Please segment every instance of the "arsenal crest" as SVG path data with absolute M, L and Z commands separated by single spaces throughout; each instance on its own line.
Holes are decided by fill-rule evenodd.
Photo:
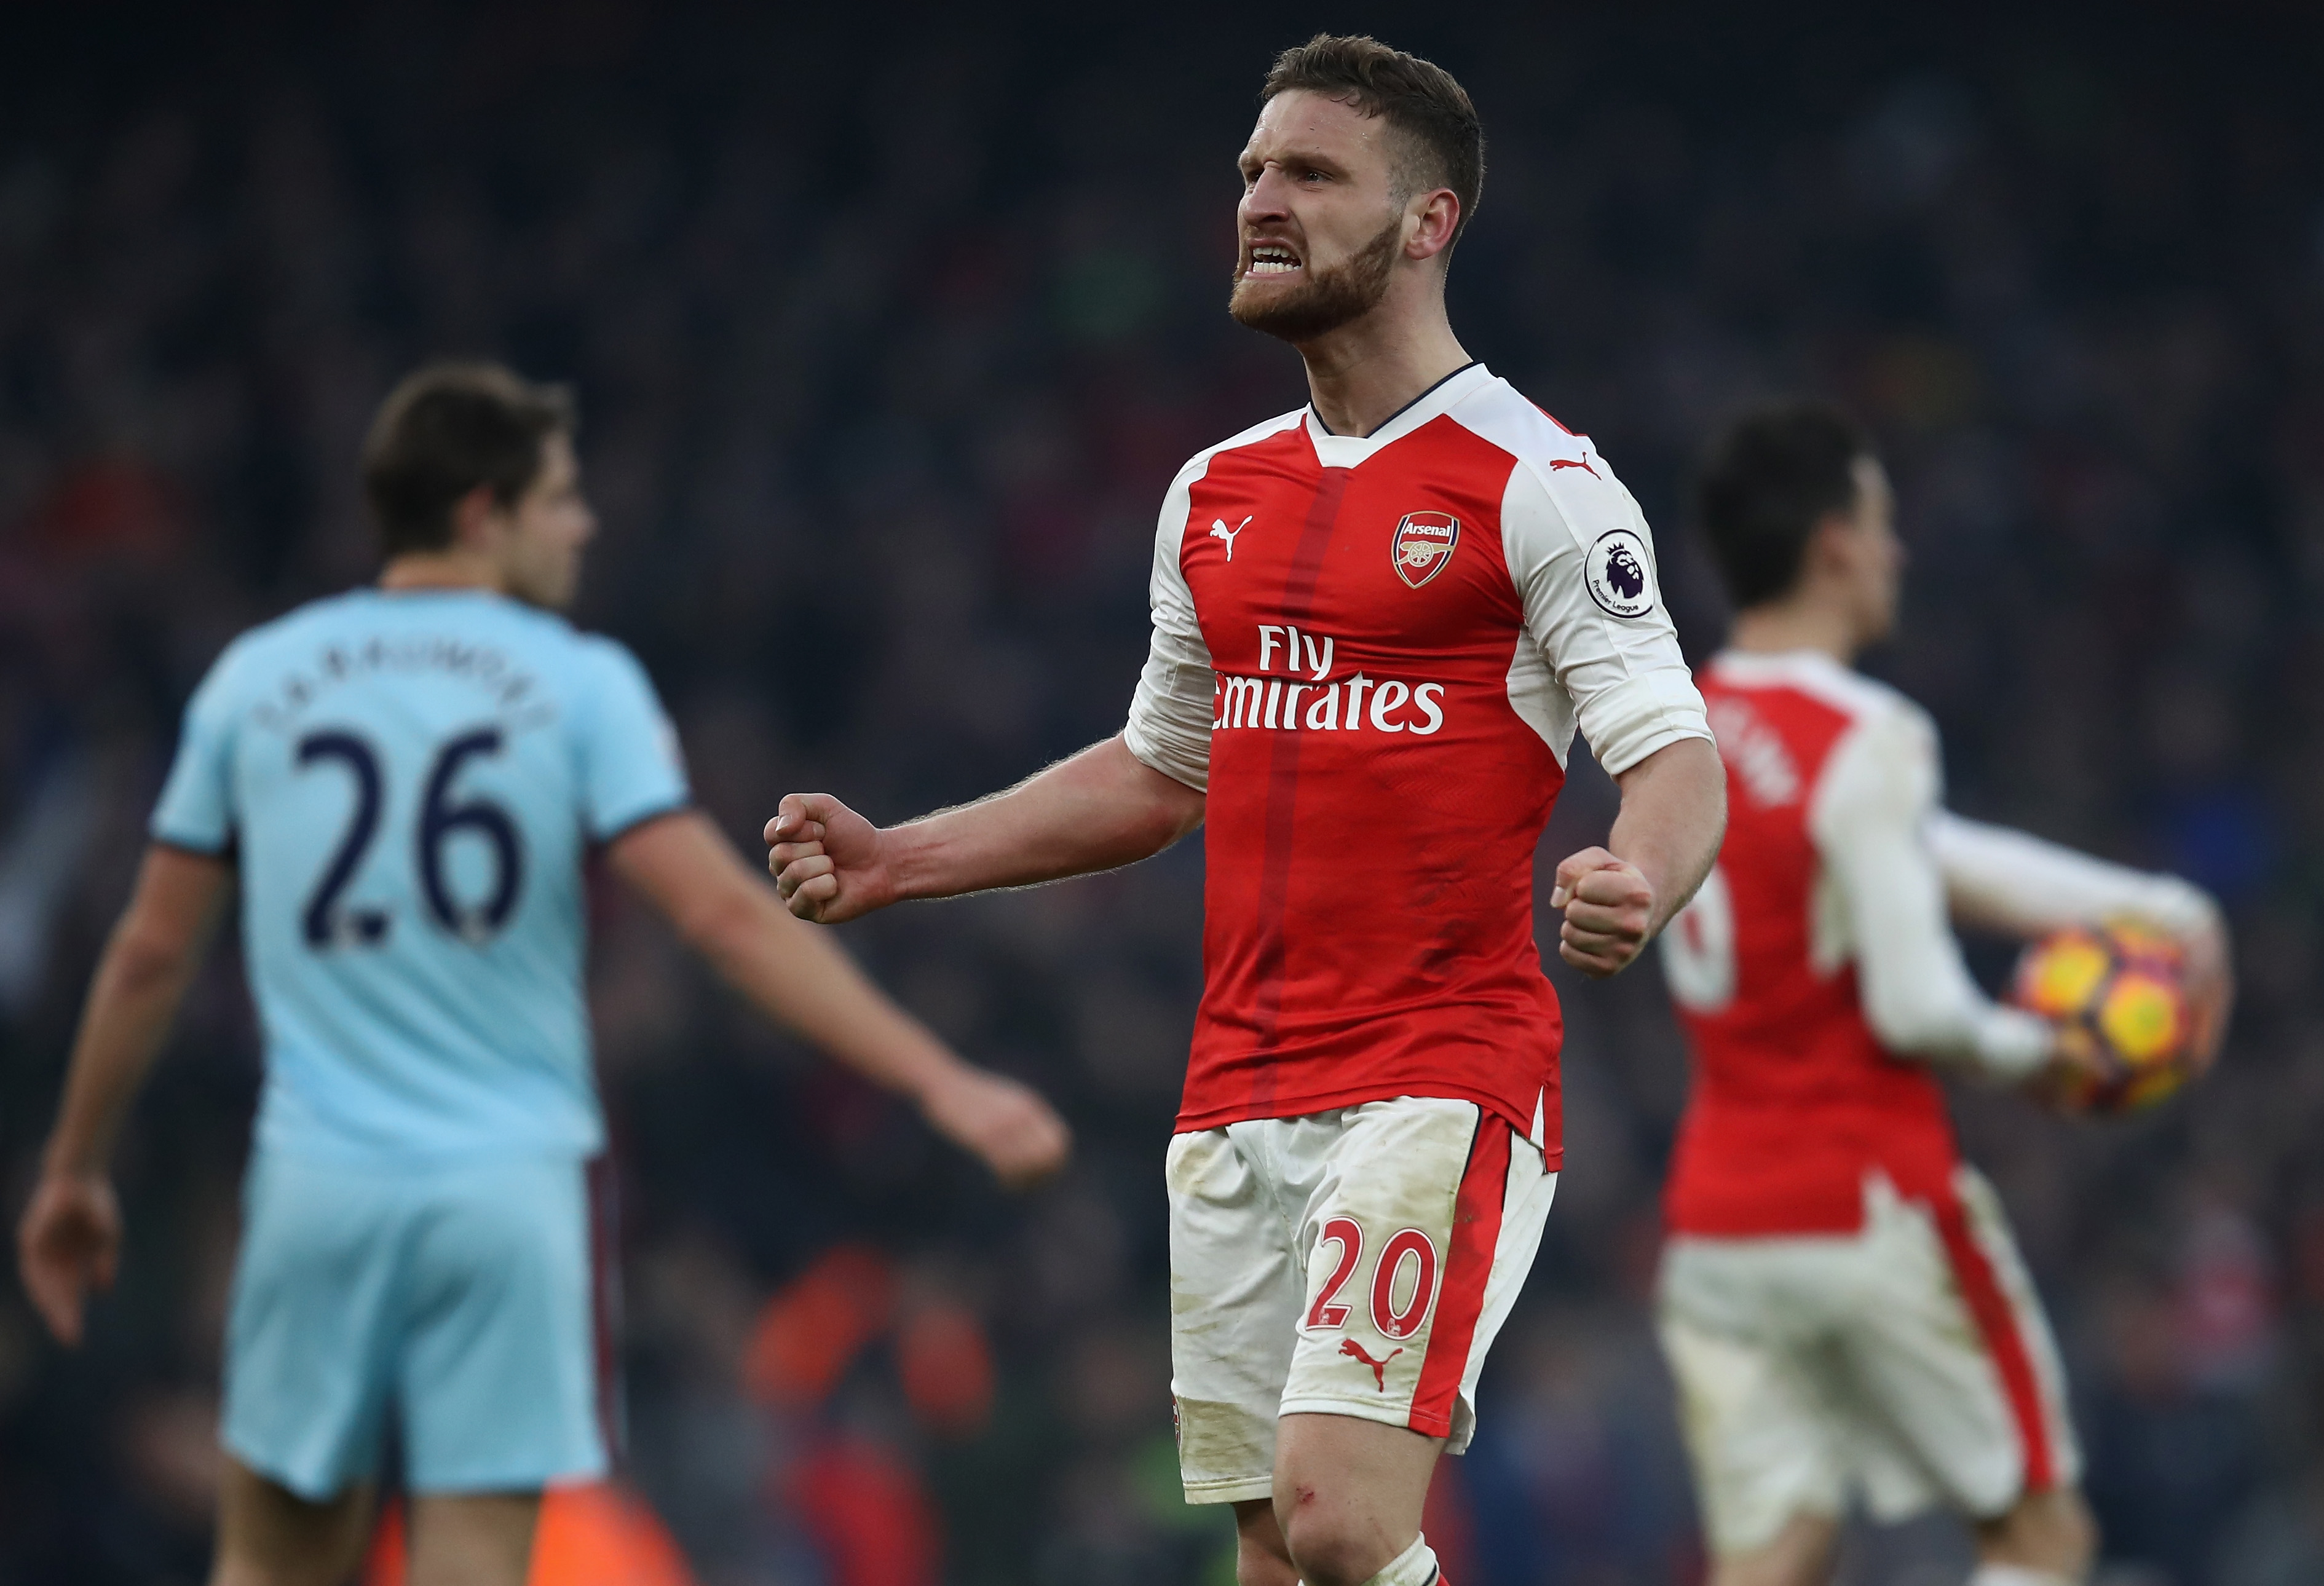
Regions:
M 1448 565 L 1459 539 L 1459 519 L 1443 512 L 1423 512 L 1406 514 L 1400 521 L 1392 540 L 1392 559 L 1396 573 L 1408 586 L 1417 589 L 1433 579 Z

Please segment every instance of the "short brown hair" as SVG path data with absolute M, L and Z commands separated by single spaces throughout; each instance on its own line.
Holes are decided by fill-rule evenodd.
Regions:
M 1825 518 L 1854 510 L 1860 495 L 1855 465 L 1875 455 L 1870 436 L 1853 418 L 1831 403 L 1809 398 L 1766 402 L 1740 415 L 1718 436 L 1704 458 L 1696 483 L 1697 507 L 1702 529 L 1729 596 L 1738 611 L 1782 598 L 1798 586 L 1810 540 Z
M 1305 89 L 1350 105 L 1368 115 L 1382 118 L 1404 135 L 1410 160 L 1399 162 L 1398 179 L 1408 192 L 1442 186 L 1453 191 L 1460 207 L 1452 239 L 1456 244 L 1480 202 L 1484 167 L 1484 139 L 1481 123 L 1465 89 L 1443 69 L 1363 35 L 1339 36 L 1319 33 L 1306 42 L 1286 50 L 1277 59 L 1261 91 L 1262 105 L 1283 92 Z
M 502 364 L 478 362 L 438 362 L 410 374 L 388 395 L 375 418 L 362 453 L 362 484 L 387 556 L 446 549 L 452 543 L 454 506 L 479 485 L 489 486 L 502 506 L 512 506 L 538 477 L 548 436 L 572 433 L 576 417 L 567 388 L 528 382 Z

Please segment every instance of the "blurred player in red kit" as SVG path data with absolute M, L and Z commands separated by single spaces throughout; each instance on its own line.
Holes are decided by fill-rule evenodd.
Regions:
M 1231 313 L 1301 351 L 1313 400 L 1195 456 L 1164 497 L 1152 579 L 1152 646 L 1124 732 L 988 800 L 881 830 L 827 795 L 788 796 L 766 831 L 780 890 L 803 917 L 838 921 L 888 904 L 1102 871 L 1152 854 L 1206 821 L 1205 983 L 1167 1175 L 1181 1475 L 1189 1501 L 1234 1505 L 1244 1586 L 1424 1586 L 1443 1577 L 1419 1522 L 1438 1453 L 1468 1443 L 1478 1371 L 1534 1257 L 1559 1165 L 1558 1012 L 1532 933 L 1532 862 L 1577 725 L 1623 794 L 1609 844 L 1564 859 L 1554 890 L 1566 961 L 1600 976 L 1624 968 L 1699 882 L 1720 834 L 1724 779 L 1657 589 L 1651 533 L 1602 456 L 1468 356 L 1446 319 L 1444 272 L 1482 180 L 1482 131 L 1466 94 L 1443 69 L 1363 38 L 1319 37 L 1277 60 L 1244 152 Z
M 1658 1313 L 1715 1561 L 1714 1586 L 1803 1586 L 1828 1577 L 1840 1517 L 1858 1497 L 1886 1519 L 1942 1505 L 1973 1526 L 1979 1561 L 1972 1586 L 2067 1586 L 2088 1572 L 2094 1545 L 2055 1347 L 1995 1196 L 1958 1155 L 1937 1072 L 2060 1092 L 2087 1057 L 2044 1020 L 1987 1000 L 1965 969 L 1951 922 L 2029 937 L 2069 925 L 2138 917 L 2178 936 L 2188 954 L 2200 1060 L 2216 1051 L 2228 992 L 2225 937 L 2213 901 L 2187 882 L 2116 866 L 1945 812 L 1934 724 L 1907 698 L 1849 669 L 1894 623 L 1903 561 L 1888 483 L 1862 431 L 1834 409 L 1791 402 L 1746 415 L 1714 446 L 1700 487 L 1702 524 L 1738 613 L 1729 647 L 1698 675 L 1729 781 L 1730 822 L 1717 865 L 1664 938 L 1663 959 L 1697 1065 L 1672 1170 Z

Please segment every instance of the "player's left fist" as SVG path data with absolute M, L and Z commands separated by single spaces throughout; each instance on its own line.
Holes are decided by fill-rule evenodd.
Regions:
M 1558 945 L 1561 957 L 1572 967 L 1596 979 L 1609 976 L 1627 967 L 1643 950 L 1653 926 L 1655 903 L 1655 887 L 1639 869 L 1601 847 L 1591 847 L 1569 856 L 1558 866 L 1550 906 L 1565 910 Z
M 1073 1137 L 1065 1122 L 1038 1093 L 1014 1080 L 964 1063 L 946 1071 L 921 1097 L 922 1111 L 933 1128 L 960 1147 L 981 1158 L 1006 1188 L 1024 1190 L 1049 1177 L 1063 1166 L 1070 1153 Z

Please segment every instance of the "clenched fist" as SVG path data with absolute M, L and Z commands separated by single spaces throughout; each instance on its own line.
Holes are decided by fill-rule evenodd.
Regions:
M 887 869 L 881 830 L 830 795 L 793 793 L 781 798 L 778 816 L 767 823 L 762 835 L 770 846 L 769 871 L 791 914 L 805 920 L 835 924 L 866 914 L 896 900 L 894 880 Z
M 1591 847 L 1567 857 L 1557 868 L 1551 906 L 1565 910 L 1558 951 L 1565 963 L 1592 978 L 1605 978 L 1627 967 L 1640 954 L 1655 925 L 1655 893 L 1652 883 L 1640 870 L 1601 847 Z

